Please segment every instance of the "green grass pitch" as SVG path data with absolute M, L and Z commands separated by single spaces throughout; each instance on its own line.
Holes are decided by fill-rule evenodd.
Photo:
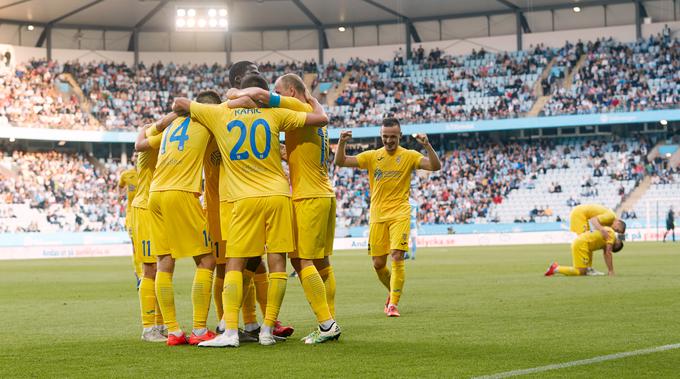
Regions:
M 175 347 L 141 342 L 138 304 L 129 258 L 107 258 L 13 261 L 0 261 L 0 318 L 5 338 L 0 349 L 0 377 L 206 377 L 229 376 L 261 378 L 266 377 L 470 377 L 571 361 L 680 342 L 680 276 L 679 272 L 680 244 L 631 243 L 614 259 L 618 277 L 546 278 L 541 275 L 552 260 L 571 262 L 568 245 L 419 249 L 417 261 L 407 261 L 407 283 L 400 307 L 402 318 L 387 319 L 382 312 L 386 290 L 380 286 L 364 251 L 337 252 L 333 258 L 337 279 L 337 314 L 344 333 L 339 341 L 317 346 L 304 346 L 298 339 L 314 328 L 314 320 L 297 279 L 290 279 L 280 319 L 297 328 L 291 340 L 269 348 L 249 343 L 238 349 L 201 349 L 187 346 Z M 680 349 L 536 374 L 528 377 L 678 377 Z M 178 264 L 175 277 L 176 302 L 181 326 L 190 331 L 190 285 L 193 274 L 192 263 L 186 260 Z M 604 270 L 601 254 L 596 252 L 595 267 Z M 215 327 L 215 317 L 211 308 L 210 327 Z

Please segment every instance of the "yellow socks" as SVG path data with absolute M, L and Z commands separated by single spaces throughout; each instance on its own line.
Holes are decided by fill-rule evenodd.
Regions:
M 559 273 L 568 276 L 580 276 L 581 274 L 579 270 L 577 268 L 569 266 L 558 266 L 556 270 Z
M 269 282 L 267 296 L 267 300 L 264 324 L 267 327 L 273 328 L 278 317 L 279 311 L 285 295 L 287 280 L 287 274 L 284 272 L 274 272 L 269 274 Z
M 239 271 L 228 271 L 225 277 L 223 294 L 224 314 L 226 329 L 230 330 L 234 330 L 238 329 L 238 323 L 239 319 L 238 315 L 240 306 L 243 298 L 243 274 Z
M 256 291 L 254 283 L 254 273 L 245 269 L 243 272 L 243 295 L 242 312 L 244 324 L 248 324 L 257 323 L 256 308 L 256 295 L 255 293 Z
M 176 315 L 174 299 L 174 292 L 172 280 L 172 273 L 164 272 L 157 272 L 155 284 L 157 299 L 167 327 L 169 332 L 174 332 L 179 331 L 179 325 L 176 319 Z
M 223 310 L 223 306 L 222 293 L 224 285 L 224 278 L 215 277 L 213 284 L 213 297 L 215 305 L 216 314 L 218 322 L 222 320 L 223 315 L 224 311 Z
M 401 295 L 405 280 L 405 264 L 404 260 L 392 260 L 392 271 L 390 283 L 390 303 L 396 305 L 398 304 Z
M 334 320 L 336 316 L 335 311 L 335 300 L 336 284 L 334 272 L 332 265 L 325 268 L 319 271 L 319 274 L 324 282 L 325 289 L 326 293 L 326 297 L 330 313 Z
M 255 274 L 254 279 L 254 284 L 256 291 L 255 290 L 257 301 L 260 306 L 260 310 L 263 316 L 265 315 L 267 306 L 268 292 L 269 281 L 268 279 L 268 275 L 265 271 L 265 273 L 259 273 Z
M 376 272 L 380 281 L 388 290 L 389 291 L 391 287 L 390 271 L 388 270 L 386 266 L 380 269 L 376 269 Z
M 155 325 L 158 326 L 164 325 L 164 321 L 160 307 L 157 299 L 155 294 L 155 290 L 154 288 L 155 306 Z
M 207 319 L 210 306 L 210 301 L 212 288 L 213 270 L 201 268 L 196 268 L 192 289 L 193 321 L 193 329 L 201 329 L 206 328 Z
M 142 321 L 143 328 L 149 328 L 155 325 L 156 302 L 155 283 L 154 279 L 142 277 L 138 292 L 139 297 Z
M 302 269 L 300 273 L 300 279 L 305 295 L 313 310 L 317 318 L 319 324 L 332 319 L 331 313 L 328 306 L 324 284 L 315 266 L 311 265 Z

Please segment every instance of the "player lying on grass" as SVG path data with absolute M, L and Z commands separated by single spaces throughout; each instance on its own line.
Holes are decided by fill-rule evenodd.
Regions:
M 290 173 L 295 224 L 294 228 L 296 248 L 289 256 L 301 282 L 306 297 L 317 318 L 318 329 L 301 339 L 308 344 L 316 344 L 339 338 L 341 329 L 335 322 L 335 277 L 330 261 L 333 245 L 336 211 L 335 193 L 328 176 L 329 146 L 326 127 L 300 128 L 286 132 L 286 150 Z M 275 80 L 275 94 L 262 88 L 252 87 L 241 90 L 230 90 L 226 96 L 233 100 L 246 96 L 259 103 L 308 113 L 313 111 L 311 96 L 302 79 L 294 74 L 286 74 Z
M 573 266 L 560 266 L 557 262 L 553 262 L 545 273 L 545 276 L 552 276 L 557 273 L 569 276 L 583 276 L 587 275 L 588 269 L 592 267 L 592 260 L 593 252 L 602 249 L 604 254 L 604 260 L 608 268 L 608 276 L 614 276 L 613 253 L 619 252 L 623 247 L 623 242 L 618 239 L 613 229 L 605 226 L 607 238 L 604 233 L 597 231 L 587 232 L 580 235 L 573 241 L 571 246 Z
M 345 152 L 346 144 L 352 137 L 352 132 L 348 130 L 341 132 L 340 138 L 335 158 L 336 165 L 342 167 L 354 167 L 368 170 L 371 195 L 370 210 L 370 222 L 368 252 L 372 259 L 373 266 L 380 281 L 389 291 L 384 311 L 388 317 L 400 317 L 397 307 L 405 281 L 404 254 L 409 251 L 410 221 L 411 207 L 409 203 L 410 187 L 412 174 L 417 168 L 435 172 L 441 168 L 441 162 L 425 134 L 416 135 L 416 140 L 427 150 L 427 158 L 417 151 L 403 148 L 399 144 L 402 136 L 399 120 L 387 116 L 383 121 L 380 132 L 384 147 L 376 150 L 367 150 L 355 156 L 347 156 Z M 388 254 L 392 259 L 392 268 L 391 272 L 386 266 Z

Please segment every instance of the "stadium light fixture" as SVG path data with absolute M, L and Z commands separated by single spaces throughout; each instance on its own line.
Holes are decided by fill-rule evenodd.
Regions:
M 338 27 L 338 31 L 343 32 L 347 31 L 345 30 L 347 29 L 343 26 L 339 26 L 341 27 Z
M 30 24 L 27 26 L 27 30 L 29 31 L 33 31 L 34 29 L 34 25 Z
M 58 146 L 64 146 L 66 143 L 66 141 L 64 140 L 62 140 L 58 142 Z
M 668 122 L 667 120 L 663 119 L 659 121 L 662 126 L 667 126 Z
M 15 137 L 10 137 L 9 140 L 9 142 L 15 142 L 16 141 Z
M 581 11 L 581 7 L 579 6 L 574 6 L 573 8 L 573 12 L 578 13 L 582 12 Z
M 185 3 L 183 4 L 178 4 L 176 8 L 175 26 L 177 31 L 198 32 L 206 32 L 227 31 L 229 23 L 228 20 L 228 11 L 224 4 L 219 4 Z
M 671 153 L 667 153 L 666 152 L 665 157 L 669 159 L 670 157 L 671 159 L 672 154 Z

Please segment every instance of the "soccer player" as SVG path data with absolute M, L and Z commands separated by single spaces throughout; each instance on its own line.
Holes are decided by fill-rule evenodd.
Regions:
M 206 327 L 211 297 L 213 274 L 216 259 L 212 252 L 206 217 L 200 202 L 202 172 L 205 152 L 212 136 L 208 130 L 188 117 L 182 117 L 175 120 L 163 133 L 157 164 L 151 184 L 149 199 L 149 210 L 151 214 L 151 238 L 154 244 L 152 254 L 157 258 L 158 268 L 156 283 L 156 291 L 159 303 L 168 331 L 167 344 L 171 346 L 189 343 L 193 345 L 214 338 L 215 334 Z M 177 323 L 172 278 L 175 266 L 175 259 L 193 257 L 196 267 L 192 288 L 193 322 L 193 329 L 189 341 Z M 210 104 L 220 104 L 220 96 L 213 91 L 202 91 L 197 98 L 198 102 Z
M 593 252 L 598 250 L 603 249 L 604 257 L 605 262 L 608 268 L 608 275 L 613 277 L 614 271 L 612 254 L 620 251 L 623 247 L 623 242 L 617 238 L 616 234 L 611 227 L 604 227 L 606 234 L 598 230 L 585 232 L 581 234 L 573 241 L 571 246 L 572 254 L 572 262 L 573 266 L 560 266 L 557 262 L 553 262 L 545 273 L 544 276 L 553 276 L 556 272 L 568 276 L 587 276 L 588 268 L 592 266 L 592 258 Z
M 621 234 L 625 233 L 626 225 L 624 221 L 616 217 L 616 214 L 610 209 L 598 204 L 582 204 L 573 208 L 570 217 L 570 230 L 578 235 L 593 230 L 598 230 L 604 235 L 605 239 L 609 239 L 608 230 L 604 227 L 608 226 L 616 232 Z
M 242 309 L 244 320 L 244 333 L 246 340 L 257 338 L 260 328 L 256 316 L 256 301 L 259 303 L 263 318 L 266 312 L 268 285 L 268 277 L 266 268 L 260 256 L 249 259 L 243 274 L 245 278 L 244 297 Z M 229 80 L 233 88 L 238 89 L 242 88 L 241 83 L 243 78 L 252 75 L 259 75 L 258 67 L 253 62 L 247 61 L 234 62 L 229 71 Z M 274 336 L 287 337 L 294 333 L 294 328 L 290 326 L 284 326 L 277 319 L 275 323 Z M 216 269 L 217 278 L 214 289 L 214 298 L 221 297 L 222 287 L 217 287 L 224 279 L 224 266 L 218 265 Z M 223 215 L 231 213 L 232 202 L 220 200 L 220 211 Z M 231 109 L 239 105 L 239 100 L 232 99 L 229 102 Z M 222 224 L 222 236 L 226 238 L 228 225 Z M 242 96 L 242 100 L 251 100 L 246 96 Z
M 368 250 L 372 258 L 373 266 L 381 283 L 388 289 L 389 293 L 384 312 L 389 317 L 400 317 L 397 307 L 405 281 L 404 254 L 408 249 L 410 230 L 410 211 L 409 198 L 412 173 L 417 169 L 435 171 L 441 169 L 441 163 L 425 134 L 417 134 L 416 139 L 427 151 L 427 157 L 416 151 L 402 148 L 399 143 L 402 136 L 400 124 L 397 119 L 389 117 L 383 120 L 380 132 L 384 147 L 376 150 L 369 150 L 354 156 L 346 156 L 345 151 L 346 144 L 352 137 L 352 131 L 342 131 L 340 137 L 335 160 L 336 165 L 343 167 L 356 167 L 368 170 L 371 195 L 370 214 L 369 243 Z M 386 266 L 388 254 L 392 259 L 392 272 Z
M 328 175 L 329 145 L 326 127 L 315 127 L 290 130 L 286 132 L 285 149 L 289 166 L 295 224 L 295 231 L 296 250 L 289 255 L 291 262 L 301 282 L 305 295 L 315 314 L 319 325 L 317 329 L 302 339 L 306 344 L 316 344 L 339 338 L 341 332 L 339 327 L 335 322 L 335 277 L 330 261 L 333 247 L 336 211 L 336 203 L 335 194 Z M 310 96 L 302 79 L 296 74 L 285 74 L 275 81 L 275 95 L 261 88 L 253 87 L 231 93 L 232 98 L 248 96 L 257 102 L 308 113 L 313 111 L 312 105 L 307 102 Z
M 161 141 L 161 135 L 157 133 L 162 131 L 173 121 L 178 117 L 175 113 L 169 113 L 158 122 L 147 126 L 141 130 L 135 143 L 135 149 L 138 153 L 136 168 L 138 183 L 136 195 L 132 205 L 132 211 L 134 222 L 133 240 L 136 259 L 142 267 L 143 275 L 140 282 L 139 295 L 143 327 L 142 340 L 156 342 L 167 342 L 167 332 L 157 300 L 155 288 L 155 281 L 157 268 L 156 259 L 151 253 L 152 247 L 150 232 L 150 215 L 148 209 L 148 203 L 149 191 L 158 156 L 158 151 Z
M 133 203 L 137 188 L 137 173 L 135 168 L 123 170 L 120 175 L 118 184 L 118 188 L 121 189 L 125 188 L 126 198 L 127 199 L 126 208 L 125 227 L 131 240 L 133 243 L 133 264 L 138 289 L 143 275 L 141 262 L 138 261 L 134 249 L 133 231 L 134 221 L 134 215 L 132 209 L 132 203 Z
M 273 332 L 286 288 L 286 254 L 294 251 L 293 230 L 293 213 L 290 198 L 290 186 L 282 170 L 279 146 L 279 132 L 310 125 L 324 126 L 329 120 L 318 102 L 314 102 L 314 113 L 295 112 L 283 109 L 232 109 L 222 106 L 203 105 L 184 98 L 176 98 L 172 109 L 183 114 L 190 111 L 191 117 L 210 129 L 216 138 L 226 170 L 223 181 L 220 185 L 220 196 L 233 204 L 227 239 L 227 267 L 223 297 L 226 331 L 215 339 L 202 343 L 198 346 L 217 347 L 239 347 L 238 328 L 238 315 L 243 296 L 244 284 L 243 274 L 248 258 L 259 257 L 266 251 L 269 270 L 269 283 L 265 319 L 258 336 L 260 345 L 272 345 L 276 343 Z M 251 75 L 242 80 L 242 86 L 257 86 L 266 90 L 269 86 L 263 76 Z
M 675 242 L 675 234 L 674 230 L 675 226 L 674 224 L 675 218 L 675 216 L 672 205 L 668 211 L 666 219 L 666 230 L 663 237 L 663 242 L 665 243 L 667 235 L 672 232 L 672 241 Z

